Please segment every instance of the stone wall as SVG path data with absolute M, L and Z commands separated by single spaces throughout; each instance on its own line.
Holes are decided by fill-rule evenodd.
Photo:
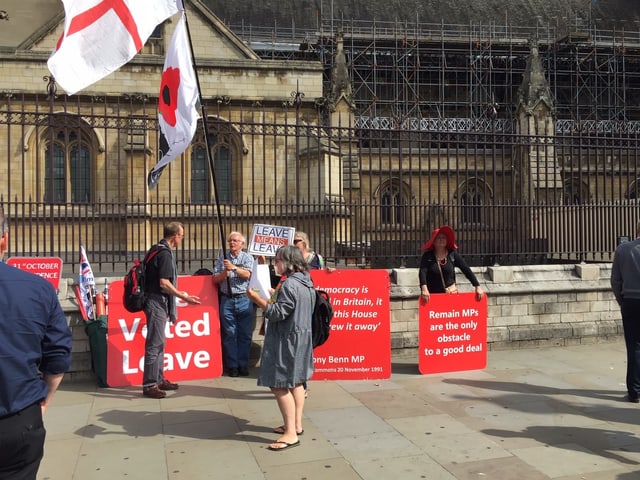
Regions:
M 557 345 L 567 345 L 605 341 L 623 334 L 620 311 L 609 286 L 611 264 L 580 264 L 576 265 L 545 265 L 472 268 L 488 296 L 488 349 L 502 349 Z M 391 312 L 392 350 L 417 348 L 418 304 L 419 287 L 417 283 L 418 269 L 394 269 L 392 273 Z M 456 282 L 462 291 L 471 291 L 472 287 L 465 277 L 458 271 Z
M 542 346 L 557 346 L 601 342 L 619 338 L 622 334 L 620 312 L 609 286 L 611 264 L 582 264 L 578 265 L 546 265 L 473 268 L 488 296 L 488 349 L 512 349 Z M 390 303 L 391 313 L 391 345 L 394 352 L 415 353 L 417 364 L 419 284 L 417 268 L 390 269 L 392 286 Z M 73 279 L 62 279 L 59 295 L 73 331 L 73 362 L 68 377 L 71 381 L 93 378 L 88 341 L 73 293 Z M 462 291 L 471 291 L 471 285 L 459 271 L 456 282 Z M 257 361 L 262 338 L 255 332 L 252 355 Z M 96 278 L 96 284 L 102 286 L 113 279 Z M 261 315 L 258 311 L 256 329 L 260 326 Z

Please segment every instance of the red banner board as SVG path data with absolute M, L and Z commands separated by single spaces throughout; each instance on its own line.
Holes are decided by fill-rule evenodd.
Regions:
M 487 363 L 487 298 L 485 293 L 480 301 L 476 300 L 475 292 L 452 294 L 432 294 L 428 303 L 420 300 L 419 311 L 419 371 L 423 374 L 442 373 L 485 368 Z
M 182 381 L 215 378 L 222 374 L 222 363 L 218 299 L 218 294 L 210 276 L 186 276 L 178 278 L 178 289 L 200 297 L 202 305 L 189 305 L 177 299 L 178 320 L 173 324 L 167 322 L 164 370 L 166 376 L 172 381 Z M 130 313 L 123 307 L 123 281 L 113 281 L 109 287 L 108 318 L 107 381 L 110 386 L 141 385 L 142 381 L 146 329 L 144 312 Z
M 327 342 L 314 350 L 314 374 L 311 380 L 343 380 L 386 379 L 391 376 L 390 305 L 390 280 L 387 270 L 352 270 L 336 270 L 331 273 L 323 270 L 312 270 L 311 274 L 315 287 L 328 291 L 335 314 L 331 323 L 331 333 Z
M 58 257 L 12 257 L 7 260 L 7 264 L 17 268 L 42 277 L 49 281 L 57 292 L 62 270 L 62 260 Z

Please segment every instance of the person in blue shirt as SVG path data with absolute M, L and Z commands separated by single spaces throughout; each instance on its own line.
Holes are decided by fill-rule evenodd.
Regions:
M 248 364 L 253 332 L 255 311 L 253 304 L 248 298 L 246 292 L 254 265 L 254 257 L 243 250 L 246 241 L 244 236 L 238 232 L 231 232 L 228 237 L 229 250 L 219 257 L 214 267 L 213 282 L 219 286 L 220 300 L 220 318 L 224 369 L 230 377 L 249 376 Z
M 0 444 L 0 478 L 22 479 L 26 480 L 35 479 L 43 455 L 46 431 L 43 422 L 43 415 L 71 363 L 72 335 L 53 286 L 43 278 L 7 265 L 1 261 L 8 247 L 8 223 L 3 210 L 0 206 L 0 320 Z

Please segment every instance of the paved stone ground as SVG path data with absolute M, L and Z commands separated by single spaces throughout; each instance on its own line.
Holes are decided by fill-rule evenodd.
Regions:
M 640 478 L 640 406 L 624 401 L 625 354 L 623 342 L 568 347 L 490 352 L 486 370 L 423 376 L 418 373 L 416 358 L 393 357 L 392 377 L 382 381 L 311 381 L 300 446 L 283 452 L 271 452 L 265 447 L 277 437 L 270 429 L 281 423 L 276 403 L 269 391 L 255 385 L 255 370 L 249 378 L 223 378 L 186 383 L 162 401 L 142 398 L 138 388 L 98 389 L 89 384 L 64 384 L 46 413 L 47 444 L 38 479 L 66 480 L 73 479 L 168 479 L 377 480 L 381 479 L 476 480 L 631 480 Z

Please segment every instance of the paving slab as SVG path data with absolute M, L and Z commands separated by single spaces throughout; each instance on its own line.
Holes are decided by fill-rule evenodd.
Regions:
M 162 400 L 143 398 L 139 387 L 100 389 L 91 384 L 63 383 L 46 414 L 47 440 L 38 480 L 136 479 L 365 480 L 393 479 L 466 480 L 636 480 L 640 478 L 640 406 L 624 401 L 625 349 L 621 338 L 611 343 L 489 352 L 486 369 L 421 376 L 416 359 L 406 353 L 392 357 L 392 378 L 381 380 L 341 381 L 311 381 L 299 446 L 278 453 L 266 449 L 279 436 L 270 431 L 282 421 L 270 390 L 256 386 L 256 368 L 245 378 L 220 378 L 186 382 Z

